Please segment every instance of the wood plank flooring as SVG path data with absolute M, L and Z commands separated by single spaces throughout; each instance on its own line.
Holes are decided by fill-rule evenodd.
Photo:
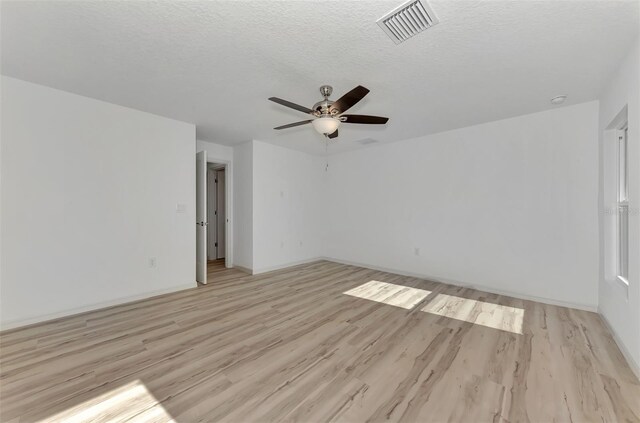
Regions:
M 328 421 L 361 422 L 403 421 L 408 422 L 640 422 L 640 385 L 597 314 L 522 300 L 330 262 L 320 262 L 254 276 L 232 269 L 216 269 L 206 286 L 6 332 L 0 334 L 0 422 L 70 421 L 193 422 L 323 422 Z
M 209 260 L 207 264 L 207 281 L 214 281 L 217 276 L 220 272 L 225 272 L 228 270 L 225 266 L 225 258 L 221 258 L 223 259 Z

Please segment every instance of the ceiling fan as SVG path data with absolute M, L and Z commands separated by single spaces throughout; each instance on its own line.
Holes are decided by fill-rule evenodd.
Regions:
M 293 123 L 276 127 L 275 130 L 279 130 L 312 123 L 316 131 L 332 139 L 338 137 L 338 128 L 341 123 L 368 124 L 387 124 L 388 117 L 384 117 L 365 115 L 343 114 L 350 108 L 361 100 L 369 93 L 368 89 L 362 86 L 358 86 L 347 93 L 335 101 L 328 99 L 334 89 L 328 85 L 324 85 L 320 87 L 320 91 L 324 99 L 309 108 L 275 97 L 270 97 L 269 100 L 282 105 L 313 116 L 311 119 Z

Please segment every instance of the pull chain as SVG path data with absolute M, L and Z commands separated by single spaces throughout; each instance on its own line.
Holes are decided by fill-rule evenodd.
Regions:
M 325 141 L 325 155 L 326 159 L 325 172 L 328 172 L 329 163 L 328 158 L 328 147 L 329 141 L 328 136 Z

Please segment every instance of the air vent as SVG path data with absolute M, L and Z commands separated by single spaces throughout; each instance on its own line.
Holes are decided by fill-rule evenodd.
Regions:
M 375 143 L 379 142 L 377 140 L 370 138 L 366 138 L 364 139 L 358 140 L 357 142 L 363 145 L 366 145 Z
M 392 11 L 377 21 L 378 24 L 393 41 L 398 44 L 418 34 L 428 28 L 438 23 L 439 21 L 435 14 L 426 1 L 414 0 L 410 0 Z

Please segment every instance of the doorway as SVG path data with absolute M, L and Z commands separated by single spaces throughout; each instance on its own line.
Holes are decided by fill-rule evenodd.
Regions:
M 226 169 L 224 164 L 208 163 L 207 182 L 207 219 L 208 223 L 207 240 L 207 251 L 208 265 L 213 264 L 210 262 L 215 262 L 224 267 L 225 252 L 225 220 L 226 222 L 225 193 Z
M 230 237 L 228 232 L 230 211 L 231 207 L 229 194 L 231 181 L 230 162 L 220 161 L 213 159 L 208 159 L 206 150 L 196 154 L 196 273 L 196 281 L 200 284 L 206 284 L 214 279 L 217 272 L 232 266 L 230 256 Z

